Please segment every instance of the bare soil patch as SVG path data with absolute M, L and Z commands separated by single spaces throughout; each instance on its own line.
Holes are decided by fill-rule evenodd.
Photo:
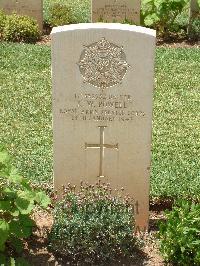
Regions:
M 37 42 L 35 43 L 38 45 L 46 45 L 50 46 L 51 44 L 51 36 L 49 35 L 45 35 L 41 36 L 41 39 Z
M 191 48 L 196 47 L 196 48 L 200 47 L 200 41 L 198 40 L 194 41 L 190 40 L 188 40 L 185 38 L 173 38 L 168 40 L 164 40 L 159 38 L 157 38 L 157 42 L 156 45 L 159 46 L 163 47 L 180 48 Z

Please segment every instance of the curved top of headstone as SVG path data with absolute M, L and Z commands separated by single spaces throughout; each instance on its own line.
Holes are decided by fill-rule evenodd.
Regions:
M 119 30 L 130 31 L 148 35 L 155 37 L 156 37 L 156 31 L 152 29 L 144 27 L 134 25 L 115 23 L 81 23 L 79 24 L 73 24 L 55 27 L 52 30 L 51 34 L 61 33 L 63 32 L 77 30 L 81 30 L 102 29 Z

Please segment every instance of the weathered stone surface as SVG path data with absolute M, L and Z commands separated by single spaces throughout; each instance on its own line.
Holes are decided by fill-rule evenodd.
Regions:
M 130 23 L 135 24 L 139 25 L 140 23 L 140 9 L 141 1 L 139 0 L 92 0 L 92 22 L 118 22 L 122 23 L 127 22 L 132 22 Z
M 155 31 L 145 28 L 114 23 L 96 23 L 94 24 L 86 24 L 72 25 L 54 28 L 52 32 L 52 68 L 53 90 L 53 120 L 54 142 L 54 182 L 56 190 L 60 189 L 62 184 L 70 183 L 78 185 L 83 180 L 93 184 L 99 178 L 106 182 L 111 183 L 112 187 L 120 189 L 122 186 L 135 200 L 135 209 L 137 225 L 142 229 L 146 228 L 148 224 L 149 194 L 149 183 L 151 151 L 152 106 L 154 65 Z
M 20 15 L 27 15 L 37 20 L 41 33 L 43 29 L 43 1 L 41 0 L 0 0 L 0 9 L 3 9 L 6 14 L 10 14 L 14 12 L 15 12 Z

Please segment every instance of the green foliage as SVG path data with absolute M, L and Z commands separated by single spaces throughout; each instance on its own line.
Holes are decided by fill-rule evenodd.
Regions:
M 163 0 L 143 0 L 142 3 L 142 14 L 144 22 L 145 25 L 148 26 L 152 27 L 158 30 L 158 33 L 163 36 L 168 36 L 170 32 L 176 32 L 180 29 L 180 25 L 177 24 L 179 23 L 175 23 L 177 16 L 181 14 L 181 13 L 188 3 L 188 0 L 167 0 L 169 1 Z
M 70 23 L 72 19 L 71 16 L 71 9 L 68 7 L 64 5 L 57 3 L 55 4 L 53 4 L 50 8 L 50 12 L 49 23 L 51 27 L 57 26 L 66 25 Z
M 6 20 L 6 16 L 4 12 L 2 12 L 4 11 L 0 9 L 0 40 L 2 37 L 2 35 Z
M 166 261 L 172 262 L 177 265 L 186 266 L 190 265 L 199 266 L 200 264 L 200 204 L 192 204 L 186 201 L 181 201 L 183 202 L 179 202 L 178 206 L 175 206 L 172 211 L 167 213 L 167 223 L 160 223 L 160 230 L 159 234 L 160 242 L 160 249 Z
M 6 150 L 0 145 L 0 237 L 0 254 L 2 259 L 3 257 L 5 261 L 6 259 L 4 255 L 8 246 L 12 247 L 16 252 L 20 253 L 23 247 L 22 243 L 22 239 L 31 236 L 32 230 L 34 223 L 30 216 L 33 210 L 36 205 L 46 208 L 50 202 L 49 197 L 43 192 L 32 189 L 30 185 L 27 180 L 21 177 L 15 168 L 11 165 L 11 159 Z
M 81 184 L 80 191 L 76 192 L 74 187 L 68 186 L 64 188 L 63 198 L 56 205 L 54 212 L 54 224 L 51 232 L 49 236 L 50 246 L 53 250 L 63 255 L 68 257 L 71 261 L 78 262 L 96 263 L 100 266 L 100 263 L 105 263 L 128 257 L 134 256 L 134 252 L 139 248 L 141 243 L 138 238 L 134 234 L 134 220 L 133 207 L 129 198 L 111 197 L 111 190 L 109 184 L 103 184 L 99 181 L 95 186 Z
M 30 266 L 30 265 L 25 259 L 18 257 L 20 258 L 7 257 L 5 256 L 0 254 L 0 265 L 3 266 Z
M 193 18 L 191 22 L 190 29 L 189 38 L 193 40 L 198 40 L 196 41 L 200 40 L 200 13 L 197 17 Z
M 38 25 L 36 21 L 32 18 L 28 16 L 22 16 L 15 14 L 10 15 L 6 16 L 6 22 L 4 27 L 2 37 L 3 35 L 3 40 L 7 41 L 16 42 L 28 42 L 32 43 L 36 42 L 39 38 L 40 37 L 40 33 Z
M 177 16 L 175 20 L 174 21 L 174 25 L 176 25 L 176 27 L 174 27 L 174 31 L 175 31 L 180 34 L 184 31 L 184 35 L 183 33 L 182 36 L 186 36 L 188 24 L 189 18 L 188 14 L 189 12 L 188 10 L 184 10 L 183 12 L 178 15 Z
M 90 20 L 91 15 L 90 12 L 91 6 L 90 0 L 44 0 L 44 19 L 47 24 L 50 24 L 50 17 L 51 17 L 50 13 L 50 9 L 51 9 L 53 5 L 58 4 L 62 6 L 66 6 L 69 10 L 70 8 L 70 19 L 69 23 L 79 23 L 90 22 L 91 18 Z

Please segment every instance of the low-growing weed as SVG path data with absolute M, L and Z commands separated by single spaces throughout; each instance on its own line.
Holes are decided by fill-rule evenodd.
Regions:
M 20 176 L 16 169 L 12 166 L 11 159 L 6 150 L 2 147 L 0 147 L 0 259 L 1 265 L 8 265 L 9 261 L 14 266 L 14 258 L 7 257 L 8 251 L 12 250 L 16 253 L 21 253 L 23 249 L 23 244 L 22 240 L 29 237 L 31 235 L 34 223 L 30 216 L 33 210 L 37 205 L 46 208 L 50 202 L 49 197 L 43 192 L 32 188 L 28 181 Z
M 199 266 L 200 264 L 200 204 L 196 204 L 184 201 L 178 203 L 178 205 L 173 208 L 172 211 L 167 213 L 167 222 L 161 223 L 159 228 L 160 250 L 166 261 L 174 263 L 176 265 L 186 266 L 190 265 Z
M 67 187 L 64 187 L 63 192 L 62 199 L 57 202 L 54 212 L 54 224 L 51 232 L 49 236 L 50 246 L 51 249 L 66 257 L 71 261 L 78 263 L 84 262 L 89 263 L 97 263 L 97 265 L 105 264 L 114 261 L 129 258 L 134 258 L 135 251 L 137 251 L 141 245 L 141 241 L 134 235 L 134 213 L 130 198 L 126 197 L 126 198 L 115 197 L 111 195 L 111 189 L 109 185 L 103 184 L 99 181 L 95 186 L 81 184 L 80 190 L 76 192 L 76 189 L 69 184 Z

